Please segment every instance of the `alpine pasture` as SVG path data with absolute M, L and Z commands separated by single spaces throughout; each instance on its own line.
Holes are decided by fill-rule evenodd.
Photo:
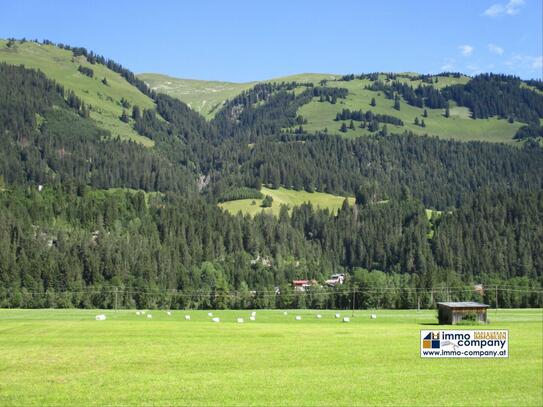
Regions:
M 310 203 L 315 207 L 322 209 L 327 209 L 332 213 L 336 213 L 341 207 L 346 197 L 320 192 L 316 192 L 298 191 L 281 187 L 277 189 L 262 187 L 261 192 L 263 196 L 271 196 L 273 200 L 271 207 L 263 208 L 262 203 L 263 199 L 242 199 L 224 202 L 219 204 L 220 207 L 233 214 L 240 212 L 253 216 L 262 212 L 278 215 L 280 211 L 281 205 L 286 205 L 290 208 L 301 205 L 305 203 Z M 355 197 L 346 198 L 351 206 L 355 203 Z
M 225 101 L 233 98 L 242 92 L 250 89 L 259 82 L 293 82 L 291 81 L 317 83 L 324 79 L 333 79 L 338 77 L 338 75 L 310 73 L 305 73 L 275 78 L 267 80 L 241 83 L 232 82 L 200 80 L 177 78 L 155 73 L 142 73 L 137 76 L 147 83 L 152 89 L 179 99 L 188 104 L 191 108 L 204 116 L 208 119 L 212 119 L 221 108 Z
M 522 125 L 520 122 L 509 123 L 506 119 L 499 119 L 495 117 L 487 119 L 473 120 L 470 116 L 469 108 L 455 106 L 451 101 L 450 117 L 446 118 L 444 114 L 444 109 L 434 109 L 426 108 L 428 116 L 423 118 L 425 109 L 411 106 L 401 99 L 400 110 L 393 109 L 394 100 L 387 99 L 383 93 L 365 89 L 372 81 L 359 79 L 350 81 L 329 81 L 328 86 L 347 88 L 349 92 L 345 100 L 340 99 L 334 104 L 319 102 L 318 98 L 300 108 L 298 113 L 308 121 L 303 127 L 307 132 L 322 131 L 326 128 L 330 134 L 335 134 L 347 137 L 357 137 L 370 134 L 368 130 L 360 128 L 360 122 L 355 123 L 355 129 L 349 129 L 345 134 L 339 130 L 343 122 L 348 126 L 350 121 L 335 121 L 336 114 L 343 109 L 371 111 L 375 114 L 386 114 L 399 118 L 404 122 L 404 126 L 387 125 L 389 132 L 400 133 L 407 130 L 422 135 L 426 134 L 445 139 L 453 139 L 461 141 L 481 141 L 500 142 L 514 144 L 513 136 Z M 466 78 L 437 77 L 439 82 L 433 85 L 437 88 L 455 83 L 464 83 Z M 425 121 L 425 127 L 414 124 L 415 117 Z M 407 81 L 411 86 L 416 87 L 421 82 L 415 81 Z M 376 106 L 369 105 L 373 97 L 376 102 Z
M 63 404 L 78 405 L 372 405 L 542 405 L 543 399 L 541 389 L 543 356 L 542 309 L 490 310 L 488 329 L 510 329 L 510 357 L 506 359 L 422 359 L 419 355 L 419 330 L 436 328 L 436 310 L 367 310 L 347 311 L 315 310 L 256 310 L 254 321 L 249 310 L 213 310 L 211 318 L 207 311 L 173 310 L 169 316 L 165 310 L 147 310 L 137 315 L 136 310 L 111 310 L 43 309 L 39 310 L 1 309 L 0 317 L 0 405 L 46 406 Z M 106 320 L 95 320 L 98 314 L 105 314 Z M 212 317 L 220 320 L 213 324 Z

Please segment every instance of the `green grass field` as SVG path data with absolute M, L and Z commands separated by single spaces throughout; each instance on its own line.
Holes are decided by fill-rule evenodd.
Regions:
M 98 405 L 285 405 L 296 406 L 361 405 L 481 405 L 540 406 L 543 402 L 542 389 L 543 343 L 542 332 L 543 314 L 541 309 L 490 311 L 488 329 L 509 329 L 509 359 L 422 359 L 419 355 L 419 330 L 434 327 L 436 311 L 356 311 L 347 325 L 332 317 L 335 311 L 292 311 L 286 316 L 279 310 L 257 311 L 256 321 L 249 321 L 249 311 L 213 311 L 221 320 L 220 324 L 211 322 L 206 311 L 176 311 L 170 316 L 159 310 L 148 311 L 154 317 L 136 316 L 135 311 L 59 310 L 2 310 L 0 316 L 0 406 Z M 107 321 L 96 321 L 94 317 L 100 312 L 106 313 Z M 245 317 L 245 324 L 236 323 L 236 317 Z M 192 321 L 184 321 L 184 314 L 191 314 Z M 324 315 L 320 321 L 314 317 L 317 313 Z M 295 315 L 302 315 L 302 321 L 295 321 Z M 376 313 L 377 319 L 370 319 L 370 313 Z M 341 314 L 352 316 L 350 311 Z
M 402 133 L 407 130 L 420 134 L 427 134 L 437 136 L 444 139 L 453 139 L 463 141 L 469 141 L 473 140 L 517 144 L 513 139 L 514 134 L 523 124 L 519 122 L 510 123 L 506 120 L 495 118 L 474 120 L 470 118 L 469 110 L 463 107 L 451 106 L 449 119 L 444 117 L 444 109 L 427 109 L 429 117 L 423 118 L 423 109 L 411 106 L 402 100 L 399 112 L 393 108 L 394 100 L 386 99 L 383 93 L 364 89 L 365 86 L 370 84 L 370 80 L 354 80 L 346 82 L 329 82 L 328 85 L 347 88 L 349 93 L 346 99 L 338 99 L 338 103 L 334 104 L 318 102 L 318 98 L 298 109 L 298 113 L 308 120 L 307 124 L 303 126 L 305 130 L 312 132 L 327 129 L 330 134 L 337 134 L 346 137 L 357 137 L 370 134 L 367 130 L 359 127 L 360 122 L 355 122 L 356 129 L 343 133 L 339 131 L 342 121 L 335 121 L 336 114 L 343 109 L 371 111 L 375 113 L 392 115 L 399 118 L 404 122 L 404 126 L 387 125 L 389 132 Z M 437 85 L 443 86 L 457 82 L 461 83 L 465 82 L 465 78 L 448 78 L 440 77 Z M 414 124 L 414 118 L 424 119 L 426 124 L 424 128 Z M 369 106 L 373 96 L 376 100 L 376 107 Z M 407 81 L 414 87 L 419 86 L 417 81 Z M 349 126 L 349 121 L 344 122 Z
M 340 196 L 325 193 L 317 192 L 310 193 L 305 191 L 298 191 L 289 189 L 281 188 L 275 190 L 270 188 L 262 187 L 261 191 L 264 196 L 269 195 L 274 199 L 271 208 L 261 208 L 262 199 L 244 199 L 225 202 L 218 205 L 234 215 L 240 212 L 253 216 L 260 212 L 271 213 L 278 216 L 281 205 L 287 205 L 291 208 L 309 202 L 314 206 L 323 209 L 329 209 L 332 213 L 336 213 L 341 206 L 345 198 Z M 356 200 L 350 196 L 349 201 L 352 206 Z M 253 206 L 253 200 L 255 203 Z
M 197 111 L 210 120 L 220 109 L 223 103 L 228 99 L 235 97 L 243 91 L 251 88 L 259 82 L 257 81 L 253 82 L 241 83 L 199 80 L 176 78 L 165 75 L 152 73 L 142 73 L 137 76 L 143 80 L 153 89 L 159 92 L 178 98 L 189 105 L 193 110 Z M 315 74 L 307 73 L 288 76 L 262 81 L 263 82 L 289 82 L 293 81 L 302 82 L 317 82 L 323 79 L 330 79 L 337 76 L 326 74 Z
M 100 127 L 111 132 L 113 136 L 136 141 L 146 146 L 153 146 L 153 141 L 138 134 L 132 127 L 132 123 L 124 123 L 119 118 L 123 110 L 121 103 L 121 98 L 125 98 L 132 105 L 137 105 L 143 108 L 154 108 L 154 102 L 129 83 L 118 74 L 99 64 L 90 65 L 84 57 L 73 57 L 72 51 L 67 51 L 51 45 L 42 45 L 31 42 L 22 43 L 18 42 L 11 48 L 6 47 L 7 40 L 0 40 L 0 62 L 17 65 L 23 65 L 28 68 L 39 69 L 48 77 L 63 85 L 66 89 L 71 90 L 88 105 L 92 106 L 91 117 Z M 94 70 L 93 78 L 84 75 L 78 71 L 79 64 Z M 102 83 L 103 77 L 107 78 L 108 86 Z M 131 114 L 131 106 L 127 111 Z

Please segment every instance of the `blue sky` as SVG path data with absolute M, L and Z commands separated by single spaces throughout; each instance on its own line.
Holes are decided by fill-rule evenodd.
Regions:
M 525 78 L 542 78 L 543 1 L 539 0 L 439 0 L 321 1 L 317 0 L 229 1 L 168 1 L 118 0 L 68 1 L 0 0 L 0 37 L 35 38 L 82 46 L 120 62 L 135 72 L 158 72 L 185 78 L 226 80 L 241 82 L 305 72 L 356 73 L 379 71 L 410 71 L 433 73 L 445 70 L 474 74 L 487 71 L 512 73 Z

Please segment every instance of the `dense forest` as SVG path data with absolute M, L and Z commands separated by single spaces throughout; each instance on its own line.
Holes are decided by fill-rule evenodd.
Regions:
M 0 195 L 0 306 L 113 307 L 114 292 L 119 293 L 118 306 L 141 307 L 167 306 L 216 308 L 237 307 L 324 307 L 349 306 L 353 289 L 358 291 L 355 305 L 364 306 L 363 297 L 372 293 L 381 306 L 398 307 L 432 306 L 432 301 L 448 298 L 464 298 L 466 286 L 475 282 L 490 286 L 496 284 L 518 290 L 500 292 L 501 306 L 542 306 L 540 295 L 520 291 L 540 288 L 540 274 L 543 267 L 543 193 L 492 194 L 489 190 L 474 195 L 472 201 L 449 213 L 437 214 L 429 223 L 422 203 L 406 196 L 404 200 L 344 206 L 336 217 L 307 204 L 293 209 L 290 216 L 285 206 L 279 215 L 232 216 L 198 199 L 119 191 L 101 191 L 88 188 L 72 191 L 67 186 L 42 190 L 17 188 Z M 345 272 L 350 276 L 345 285 L 335 288 L 316 287 L 305 294 L 294 292 L 290 285 L 291 280 L 304 278 L 322 281 L 335 272 Z
M 94 108 L 38 71 L 0 63 L 0 307 L 197 307 L 201 308 L 256 307 L 381 307 L 400 308 L 431 307 L 440 299 L 474 299 L 511 307 L 542 306 L 543 229 L 543 151 L 537 143 L 527 142 L 520 148 L 491 143 L 445 141 L 429 136 L 376 132 L 373 136 L 348 139 L 326 134 L 290 133 L 284 129 L 305 124 L 297 109 L 313 99 L 334 104 L 347 96 L 347 89 L 297 82 L 260 84 L 225 103 L 214 119 L 209 122 L 176 98 L 154 92 L 122 65 L 81 48 L 61 47 L 120 73 L 127 81 L 154 100 L 154 110 L 134 106 L 119 119 L 130 120 L 136 132 L 155 141 L 154 149 L 123 141 L 98 128 L 88 114 Z M 534 120 L 542 118 L 541 95 L 520 85 L 515 77 L 480 74 L 463 87 L 432 88 L 425 84 L 413 89 L 408 84 L 378 82 L 378 74 L 367 74 L 380 90 L 419 106 L 445 107 L 449 99 L 470 108 L 474 117 L 502 116 L 527 122 L 519 138 L 536 138 L 540 131 Z M 219 201 L 262 198 L 261 185 L 356 196 L 355 206 L 344 205 L 336 215 L 307 204 L 292 208 L 282 207 L 278 215 L 231 215 L 216 206 Z M 303 292 L 292 289 L 292 279 L 326 280 L 332 273 L 345 273 L 347 283 L 336 287 L 314 286 Z M 400 124 L 395 117 L 345 109 L 338 113 L 338 120 Z M 500 288 L 476 293 L 473 284 Z M 420 77 L 427 84 L 432 77 Z

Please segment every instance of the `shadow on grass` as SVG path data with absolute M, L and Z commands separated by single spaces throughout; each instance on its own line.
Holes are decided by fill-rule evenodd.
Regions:
M 430 326 L 439 326 L 441 325 L 437 322 L 432 323 L 426 322 L 424 323 L 419 323 L 419 325 Z

